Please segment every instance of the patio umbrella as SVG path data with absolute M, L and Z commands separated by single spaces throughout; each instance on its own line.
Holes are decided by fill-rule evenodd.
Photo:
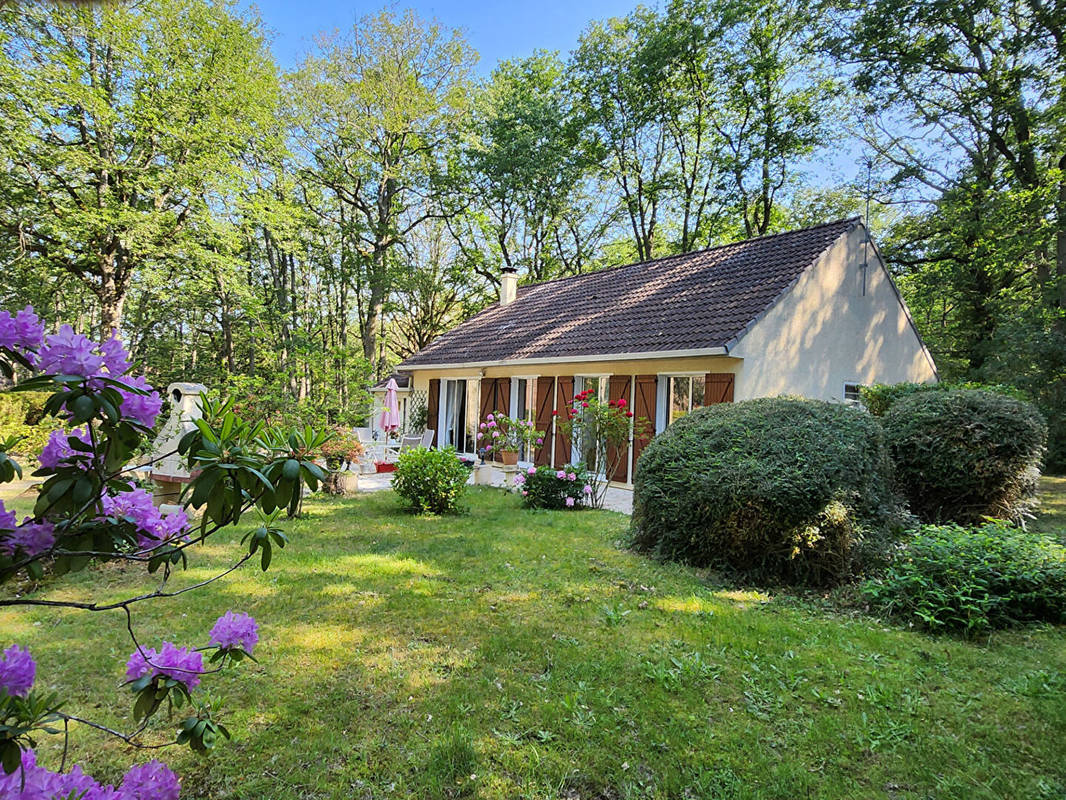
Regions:
M 380 420 L 380 426 L 387 434 L 396 431 L 400 426 L 399 410 L 397 392 L 398 386 L 394 378 L 390 378 L 386 386 L 384 405 Z

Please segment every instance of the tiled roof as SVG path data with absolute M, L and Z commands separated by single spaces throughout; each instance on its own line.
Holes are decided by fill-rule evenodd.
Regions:
M 397 384 L 397 389 L 409 389 L 411 377 L 409 373 L 394 372 L 387 377 L 378 382 L 371 387 L 371 391 L 378 390 L 386 390 L 389 379 L 394 379 Z
M 740 335 L 772 305 L 824 251 L 859 222 L 854 218 L 693 252 L 520 287 L 514 302 L 503 307 L 496 303 L 440 337 L 403 363 L 400 369 L 434 365 L 517 361 L 525 359 L 557 358 L 706 349 L 724 346 Z

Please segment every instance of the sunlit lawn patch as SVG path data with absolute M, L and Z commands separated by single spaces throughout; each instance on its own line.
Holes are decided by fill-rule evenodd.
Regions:
M 1066 638 L 1062 629 L 1034 628 L 997 634 L 987 644 L 932 637 L 770 592 L 737 590 L 693 569 L 655 563 L 621 549 L 628 519 L 607 512 L 526 512 L 514 496 L 475 490 L 467 516 L 433 518 L 403 515 L 391 493 L 308 503 L 306 518 L 288 525 L 292 540 L 267 574 L 248 567 L 204 591 L 143 606 L 136 623 L 142 640 L 194 641 L 214 618 L 230 608 L 251 612 L 261 623 L 260 663 L 217 681 L 236 740 L 205 760 L 175 749 L 165 755 L 184 780 L 184 797 L 277 799 L 386 797 L 577 798 L 944 798 L 1061 797 L 1066 790 Z M 129 726 L 129 696 L 118 688 L 128 644 L 120 616 L 38 609 L 0 612 L 0 639 L 28 642 L 39 661 L 39 682 L 71 689 L 71 711 Z M 137 570 L 103 566 L 78 575 L 54 589 L 68 597 L 93 592 L 115 598 L 147 583 Z M 75 760 L 111 780 L 136 756 L 120 744 L 80 731 L 74 739 Z M 223 553 L 214 547 L 195 558 L 197 572 L 223 563 Z M 239 533 L 218 538 L 236 547 Z

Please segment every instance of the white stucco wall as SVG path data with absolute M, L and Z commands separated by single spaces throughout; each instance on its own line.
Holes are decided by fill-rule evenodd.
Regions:
M 891 383 L 903 381 L 926 382 L 937 380 L 934 363 L 922 344 L 875 248 L 869 245 L 864 293 L 863 286 L 863 253 L 866 230 L 860 225 L 833 245 L 800 278 L 792 290 L 742 337 L 730 350 L 730 356 L 742 358 L 735 388 L 735 400 L 790 394 L 829 400 L 842 400 L 844 383 Z

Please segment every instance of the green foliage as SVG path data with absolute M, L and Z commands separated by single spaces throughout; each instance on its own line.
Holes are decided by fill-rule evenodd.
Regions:
M 17 441 L 6 451 L 24 457 L 36 457 L 44 447 L 52 431 L 63 427 L 62 423 L 54 417 L 45 414 L 44 405 L 49 395 L 43 392 L 27 392 L 23 393 L 0 393 L 0 440 L 16 437 Z
M 397 461 L 392 483 L 393 490 L 406 501 L 409 508 L 417 513 L 452 514 L 461 512 L 460 502 L 466 489 L 469 470 L 458 458 L 453 447 L 440 449 L 417 448 L 401 453 Z
M 862 592 L 874 607 L 935 631 L 958 631 L 970 637 L 1025 622 L 1043 621 L 1055 624 L 1066 622 L 1066 549 L 1050 537 L 1033 534 L 1002 521 L 993 521 L 972 529 L 955 525 L 923 526 L 880 578 L 862 584 Z
M 475 793 L 478 756 L 470 734 L 461 724 L 457 724 L 434 743 L 425 766 L 427 777 L 433 797 L 443 798 L 466 797 Z
M 516 484 L 522 493 L 524 506 L 528 508 L 561 509 L 586 507 L 592 504 L 591 493 L 585 490 L 592 487 L 593 477 L 583 464 L 568 464 L 559 469 L 545 465 L 536 468 L 533 474 L 520 474 L 521 482 L 516 478 Z M 567 499 L 572 500 L 572 504 L 568 506 Z M 558 477 L 561 471 L 565 477 Z M 572 481 L 570 475 L 575 476 Z
M 882 557 L 902 525 L 891 492 L 891 468 L 880 425 L 869 414 L 847 406 L 811 400 L 772 398 L 699 408 L 672 425 L 643 450 L 636 475 L 631 532 L 635 548 L 658 558 L 728 568 L 748 578 L 826 584 L 838 582 Z
M 903 397 L 922 392 L 973 389 L 992 392 L 1021 400 L 1027 399 L 1022 391 L 1013 386 L 1002 384 L 985 384 L 974 381 L 957 381 L 953 382 L 941 381 L 934 383 L 919 383 L 904 382 L 893 384 L 876 384 L 869 386 L 862 386 L 860 390 L 862 404 L 874 416 L 883 417 L 895 401 Z
M 909 503 L 912 511 L 925 522 L 976 522 L 987 516 L 1017 520 L 1026 514 L 1034 500 L 1048 430 L 1040 413 L 1030 403 L 994 392 L 970 389 L 912 392 L 892 403 L 883 419 L 885 434 L 895 467 L 897 486 Z

